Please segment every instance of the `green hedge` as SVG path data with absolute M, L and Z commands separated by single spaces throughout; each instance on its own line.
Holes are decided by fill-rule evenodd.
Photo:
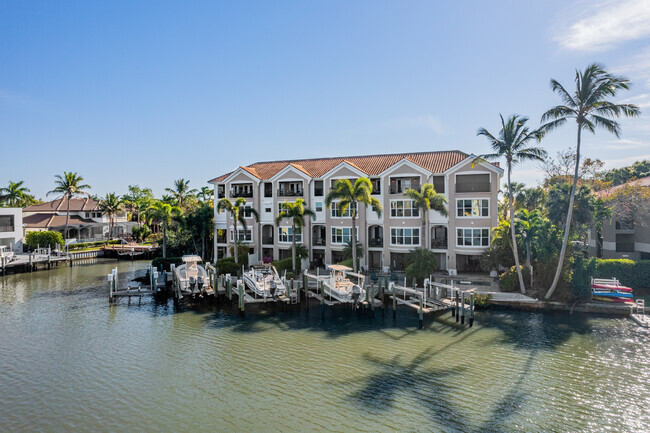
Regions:
M 574 299 L 589 299 L 591 296 L 591 277 L 596 274 L 596 258 L 585 259 L 582 254 L 577 254 L 573 264 L 573 273 L 571 281 L 571 297 Z
M 220 274 L 225 274 L 238 275 L 241 271 L 242 265 L 247 268 L 248 264 L 248 255 L 244 254 L 239 256 L 239 263 L 235 263 L 234 257 L 228 257 L 217 260 L 215 265 L 218 269 Z
M 152 260 L 151 265 L 161 271 L 163 270 L 170 271 L 172 264 L 179 266 L 183 264 L 182 257 L 167 257 L 165 260 L 161 257 L 157 257 Z
M 287 273 L 292 272 L 292 259 L 293 258 L 289 257 L 284 259 L 272 262 L 271 264 L 276 268 L 279 274 L 282 274 L 286 269 Z M 301 260 L 296 256 L 296 268 L 297 273 L 301 273 Z
M 48 246 L 54 249 L 59 245 L 63 246 L 64 242 L 63 237 L 60 232 L 52 231 L 36 231 L 27 233 L 25 242 L 30 248 L 34 249 L 38 247 L 47 248 Z
M 650 260 L 635 261 L 627 259 L 595 259 L 595 278 L 616 278 L 624 285 L 634 288 L 646 288 L 650 287 Z

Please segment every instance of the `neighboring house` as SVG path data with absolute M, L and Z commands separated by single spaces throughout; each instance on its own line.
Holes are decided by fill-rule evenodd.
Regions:
M 503 170 L 496 165 L 484 163 L 471 166 L 475 157 L 459 151 L 442 151 L 283 161 L 261 162 L 240 168 L 209 181 L 215 186 L 215 199 L 243 197 L 260 213 L 260 224 L 247 217 L 247 231 L 238 225 L 237 238 L 250 246 L 258 258 L 271 257 L 275 260 L 291 256 L 290 248 L 293 237 L 290 221 L 285 220 L 279 228 L 274 225 L 274 219 L 281 210 L 281 203 L 302 198 L 317 215 L 315 220 L 308 219 L 303 233 L 296 234 L 297 240 L 307 246 L 311 264 L 318 266 L 342 261 L 345 244 L 351 239 L 351 219 L 348 214 L 340 215 L 335 202 L 331 209 L 325 208 L 325 198 L 336 179 L 347 178 L 354 182 L 359 177 L 369 177 L 373 185 L 373 195 L 384 205 L 381 218 L 370 208 L 362 207 L 357 218 L 358 238 L 364 248 L 363 267 L 367 269 L 388 270 L 404 270 L 406 255 L 411 249 L 422 246 L 424 241 L 420 211 L 412 207 L 412 201 L 403 194 L 407 188 L 419 189 L 423 183 L 432 183 L 437 191 L 449 199 L 449 218 L 430 210 L 427 229 L 428 248 L 435 253 L 440 269 L 447 269 L 450 273 L 479 271 L 479 257 L 489 246 L 491 229 L 497 225 L 497 196 Z M 232 221 L 226 213 L 218 214 L 215 207 L 215 248 L 217 259 L 230 254 L 228 246 L 235 240 Z
M 109 215 L 103 215 L 99 207 L 99 203 L 91 198 L 71 198 L 70 203 L 70 214 L 68 223 L 69 239 L 75 239 L 76 242 L 85 241 L 102 240 L 108 238 L 109 226 Z M 52 230 L 63 232 L 65 228 L 68 198 L 64 198 L 41 204 L 29 206 L 23 209 L 23 220 L 26 232 Z M 131 233 L 131 228 L 134 223 L 127 222 L 127 213 L 123 212 L 114 216 L 113 238 Z
M 0 207 L 0 246 L 3 246 L 16 252 L 22 252 L 23 225 L 22 208 L 4 208 Z
M 617 259 L 626 258 L 634 260 L 646 260 L 650 259 L 650 215 L 643 215 L 644 222 L 642 223 L 631 221 L 618 220 L 614 218 L 610 219 L 605 219 L 602 226 L 602 230 L 599 234 L 596 230 L 590 230 L 588 242 L 588 252 L 589 256 L 607 259 Z M 650 187 L 650 176 L 630 182 L 646 188 Z M 599 196 L 604 197 L 624 186 L 620 185 L 598 193 Z

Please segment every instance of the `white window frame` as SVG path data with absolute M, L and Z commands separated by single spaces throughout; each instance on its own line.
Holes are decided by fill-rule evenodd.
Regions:
M 244 228 L 238 227 L 237 230 L 238 234 L 238 238 L 240 237 L 240 233 L 245 232 L 244 233 L 244 239 L 239 240 L 242 242 L 248 243 L 253 242 L 253 232 L 251 227 L 248 227 L 244 232 Z M 230 231 L 230 241 L 234 243 L 234 229 L 232 226 L 229 231 Z M 250 239 L 246 239 L 246 235 L 250 232 Z
M 351 238 L 352 226 L 348 227 L 331 227 L 330 233 L 331 237 L 330 243 L 333 245 L 345 245 Z M 356 239 L 358 242 L 358 234 L 359 230 L 356 227 Z M 342 241 L 337 243 L 336 238 L 340 236 Z M 334 232 L 340 230 L 341 234 L 339 235 Z M 347 230 L 348 234 L 346 236 L 345 232 Z
M 398 247 L 407 246 L 420 246 L 422 241 L 421 233 L 419 227 L 390 227 L 390 245 Z M 399 237 L 404 240 L 403 243 L 394 243 L 393 240 L 394 236 L 395 238 Z M 413 238 L 417 236 L 419 242 L 415 243 L 413 242 Z M 398 231 L 402 231 L 402 234 L 399 236 L 397 235 Z M 410 234 L 407 238 L 406 231 L 410 231 Z M 410 243 L 406 243 L 405 239 L 410 239 Z M 417 231 L 417 235 L 414 234 L 414 231 Z
M 473 248 L 480 247 L 484 248 L 489 247 L 491 234 L 490 233 L 491 229 L 483 227 L 482 228 L 468 227 L 456 227 L 456 246 L 462 248 Z M 470 234 L 470 245 L 466 245 L 466 235 L 469 230 Z M 477 245 L 473 242 L 477 239 L 479 239 L 479 244 Z M 479 231 L 479 237 L 475 236 L 475 232 Z M 459 243 L 459 237 L 463 240 L 462 244 Z M 459 231 L 462 231 L 462 236 L 459 236 Z M 487 237 L 482 236 L 486 231 Z M 487 241 L 484 245 L 484 238 Z
M 253 204 L 251 203 L 246 202 L 242 207 L 243 209 L 243 215 L 241 215 L 245 218 L 252 218 L 254 217 L 252 213 L 250 213 L 250 209 L 253 209 Z M 247 210 L 249 214 L 247 217 Z
M 318 201 L 316 202 L 315 203 L 315 212 L 322 212 L 324 209 L 324 202 L 322 201 Z
M 390 199 L 390 217 L 393 218 L 406 218 L 404 219 L 420 218 L 420 208 L 415 206 L 415 201 L 408 199 Z M 393 208 L 393 204 L 398 202 L 402 202 L 402 206 L 401 210 L 404 215 L 400 216 L 396 215 L 398 213 L 393 214 L 394 209 L 396 211 L 399 209 Z M 409 216 L 405 216 L 407 209 L 404 205 L 409 201 L 411 205 L 408 209 L 412 215 Z M 418 213 L 414 217 L 413 213 Z
M 292 226 L 278 226 L 278 243 L 292 243 L 293 239 Z M 302 243 L 302 233 L 301 228 L 297 227 L 296 236 L 296 243 Z
M 456 212 L 455 214 L 456 218 L 490 218 L 490 198 L 458 198 L 456 201 Z M 463 201 L 463 213 L 465 212 L 464 201 L 472 201 L 471 208 L 472 213 L 474 209 L 474 201 L 487 201 L 487 216 L 481 215 L 464 215 L 458 216 L 458 203 Z M 481 202 L 480 210 L 482 214 L 483 207 Z
M 336 200 L 338 201 L 334 201 L 331 203 L 330 212 L 330 217 L 333 218 L 351 218 L 351 212 L 353 208 L 356 209 L 356 203 L 350 203 L 350 204 L 346 210 L 346 213 L 343 215 L 337 215 L 338 213 L 338 203 L 340 203 L 340 201 Z

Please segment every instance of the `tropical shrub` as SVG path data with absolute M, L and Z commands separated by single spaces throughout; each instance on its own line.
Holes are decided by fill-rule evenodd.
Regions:
M 152 260 L 152 266 L 156 268 L 161 271 L 164 270 L 169 272 L 171 269 L 171 264 L 178 266 L 183 265 L 182 257 L 167 257 L 165 260 L 161 257 L 157 257 Z
M 504 292 L 515 292 L 520 290 L 517 272 L 515 266 L 511 266 L 508 270 L 504 272 L 499 276 L 500 290 Z M 525 265 L 520 266 L 523 276 L 525 282 L 530 282 L 530 270 Z
M 646 260 L 642 260 L 637 262 L 627 259 L 596 259 L 596 266 L 594 278 L 616 278 L 624 285 L 634 288 L 644 287 L 645 288 L 650 286 L 650 261 Z
M 64 240 L 62 234 L 58 232 L 54 231 L 41 231 L 37 232 L 31 232 L 27 233 L 26 238 L 26 243 L 29 247 L 33 249 L 38 247 L 38 246 L 46 248 L 48 247 L 55 248 L 59 245 L 64 245 Z
M 414 279 L 416 279 L 418 284 L 422 284 L 424 279 L 428 277 L 437 270 L 437 264 L 434 253 L 425 248 L 418 248 L 412 250 L 407 254 L 406 259 L 407 264 L 406 273 L 407 281 L 410 282 Z
M 475 295 L 475 299 L 474 303 L 475 309 L 486 309 L 489 307 L 492 296 L 493 295 L 489 294 L 476 293 Z
M 272 265 L 277 269 L 278 273 L 282 274 L 286 269 L 287 273 L 292 271 L 292 259 L 293 258 L 289 257 L 284 259 L 272 262 Z M 296 264 L 297 270 L 296 268 L 297 273 L 301 273 L 301 261 L 297 261 Z
M 582 254 L 577 254 L 573 263 L 573 273 L 571 281 L 571 297 L 574 299 L 589 299 L 591 296 L 591 277 L 595 275 L 596 267 L 596 258 L 587 259 L 586 260 Z
M 232 256 L 223 258 L 218 260 L 215 265 L 219 270 L 219 274 L 227 274 L 236 275 L 240 273 L 243 265 L 246 268 L 248 265 L 248 254 L 240 254 L 239 259 L 237 264 Z

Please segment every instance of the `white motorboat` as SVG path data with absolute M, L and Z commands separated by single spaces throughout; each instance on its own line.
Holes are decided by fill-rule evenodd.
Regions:
M 275 267 L 271 265 L 257 265 L 252 267 L 249 271 L 243 273 L 242 278 L 247 287 L 258 295 L 265 298 L 280 296 L 286 294 L 286 287 L 279 275 Z
M 330 271 L 330 277 L 322 280 L 324 293 L 341 302 L 353 302 L 356 304 L 365 298 L 366 294 L 365 290 L 362 285 L 351 282 L 347 275 L 354 269 L 341 265 L 328 265 L 327 267 Z M 355 276 L 362 277 L 355 274 Z
M 209 290 L 209 280 L 207 272 L 204 267 L 199 264 L 202 260 L 198 255 L 186 255 L 181 258 L 184 263 L 176 268 L 176 284 L 182 295 L 199 295 Z

